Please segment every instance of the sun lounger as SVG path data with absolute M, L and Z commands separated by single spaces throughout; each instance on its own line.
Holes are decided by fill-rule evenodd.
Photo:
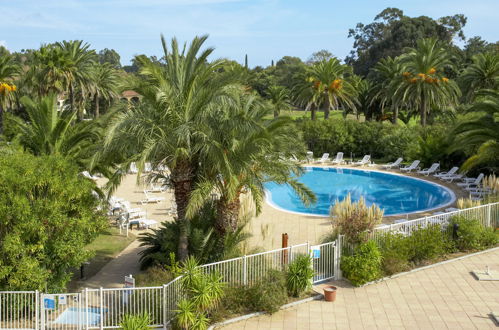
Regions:
M 483 172 L 482 174 L 481 172 L 477 178 L 467 178 L 463 179 L 463 182 L 459 183 L 457 183 L 458 186 L 463 188 L 466 189 L 472 187 L 479 187 L 480 184 L 484 176 Z
M 406 172 L 411 172 L 413 170 L 417 170 L 419 169 L 419 165 L 420 161 L 418 160 L 414 160 L 409 166 L 401 167 L 400 170 Z
M 440 165 L 438 164 L 440 163 L 433 163 L 430 168 L 422 169 L 424 170 L 417 171 L 417 173 L 423 175 L 428 176 L 433 173 L 436 172 Z
M 306 159 L 308 163 L 313 162 L 314 156 L 313 157 L 313 152 L 311 151 L 307 151 L 306 155 Z
M 458 170 L 460 168 L 456 167 L 452 167 L 449 171 L 445 172 L 441 172 L 433 175 L 433 176 L 442 180 L 446 178 L 446 177 L 450 177 L 454 175 Z
M 148 194 L 146 190 L 144 190 L 145 200 L 144 198 L 141 202 L 142 204 L 153 203 L 158 203 L 165 200 L 165 197 L 160 197 L 152 196 L 148 195 Z
M 393 167 L 399 168 L 403 160 L 404 159 L 400 157 L 394 162 L 393 162 L 386 164 L 382 165 L 381 164 L 382 168 L 388 169 L 395 168 Z
M 359 166 L 363 166 L 370 163 L 370 155 L 365 155 L 362 159 L 362 160 L 355 162 L 352 163 L 352 165 Z
M 91 175 L 88 171 L 84 171 L 80 173 L 84 176 L 84 177 L 95 181 L 99 179 L 99 177 Z
M 336 156 L 332 161 L 333 164 L 337 164 L 339 165 L 344 163 L 345 162 L 343 158 L 344 155 L 343 152 L 338 152 Z
M 321 158 L 316 161 L 319 163 L 324 163 L 328 161 L 329 161 L 329 153 L 324 153 Z

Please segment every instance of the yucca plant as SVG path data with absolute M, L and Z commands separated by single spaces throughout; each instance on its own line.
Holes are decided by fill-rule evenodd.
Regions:
M 314 275 L 314 272 L 311 266 L 312 262 L 311 257 L 307 255 L 300 255 L 294 260 L 290 264 L 287 271 L 286 276 L 286 283 L 287 289 L 289 294 L 297 297 L 303 292 L 311 287 L 311 281 Z
M 120 324 L 121 329 L 126 330 L 143 330 L 150 329 L 152 328 L 148 325 L 152 323 L 151 320 L 150 315 L 146 313 L 142 313 L 144 314 L 138 314 L 134 315 L 130 314 L 125 314 Z

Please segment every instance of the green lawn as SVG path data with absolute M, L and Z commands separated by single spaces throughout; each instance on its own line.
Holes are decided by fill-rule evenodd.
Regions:
M 118 228 L 110 227 L 100 235 L 91 243 L 86 246 L 87 250 L 94 252 L 94 257 L 89 260 L 90 264 L 86 266 L 85 271 L 86 278 L 88 279 L 97 273 L 103 267 L 131 243 L 135 239 L 135 235 L 129 232 L 129 237 L 120 234 Z M 72 280 L 68 285 L 68 289 L 76 289 L 79 287 L 80 269 L 75 270 Z

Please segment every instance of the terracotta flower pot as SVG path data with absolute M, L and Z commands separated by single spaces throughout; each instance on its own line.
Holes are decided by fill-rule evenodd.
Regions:
M 325 301 L 330 302 L 334 302 L 336 298 L 337 288 L 338 287 L 332 286 L 328 286 L 324 288 L 324 293 Z

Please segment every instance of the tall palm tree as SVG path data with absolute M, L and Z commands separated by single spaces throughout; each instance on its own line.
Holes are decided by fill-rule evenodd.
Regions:
M 95 109 L 94 113 L 96 118 L 98 118 L 100 114 L 100 101 L 103 100 L 107 101 L 110 104 L 112 100 L 118 98 L 117 90 L 119 82 L 119 76 L 117 71 L 108 62 L 103 64 L 95 64 L 92 68 L 90 74 L 90 84 L 89 88 L 94 99 Z
M 37 95 L 40 97 L 53 93 L 59 94 L 65 91 L 65 79 L 64 68 L 68 66 L 69 60 L 68 55 L 60 48 L 53 44 L 43 45 L 37 50 L 33 52 L 33 57 L 31 65 L 26 75 L 25 79 L 27 85 L 31 86 L 33 91 L 36 91 Z
M 398 119 L 400 103 L 401 103 L 394 92 L 403 82 L 403 75 L 404 69 L 401 61 L 397 58 L 386 57 L 380 60 L 375 66 L 373 70 L 375 74 L 375 80 L 376 82 L 374 86 L 375 92 L 372 99 L 373 103 L 377 100 L 379 101 L 383 109 L 387 106 L 389 106 L 393 114 L 392 121 L 395 125 Z
M 355 110 L 355 100 L 357 93 L 351 83 L 352 67 L 341 64 L 337 58 L 332 58 L 315 63 L 308 69 L 308 75 L 307 80 L 310 84 L 310 87 L 313 91 L 313 103 L 317 103 L 322 105 L 324 109 L 324 118 L 328 119 L 330 110 L 338 109 L 340 104 Z
M 90 73 L 92 66 L 96 60 L 96 56 L 95 52 L 89 50 L 90 45 L 80 40 L 74 40 L 70 41 L 65 41 L 56 43 L 56 46 L 60 48 L 68 60 L 64 62 L 64 65 L 61 69 L 63 73 L 64 81 L 65 86 L 69 93 L 71 111 L 75 111 L 75 88 L 79 88 L 82 95 L 85 95 L 90 83 Z M 83 112 L 79 111 L 78 115 L 80 120 L 82 118 Z
M 144 56 L 137 57 L 141 77 L 132 88 L 143 96 L 141 103 L 118 115 L 111 124 L 106 143 L 106 153 L 122 155 L 124 167 L 134 161 L 138 162 L 139 168 L 143 168 L 145 161 L 151 162 L 154 168 L 168 167 L 170 171 L 170 178 L 177 207 L 177 215 L 180 226 L 178 257 L 183 261 L 188 255 L 188 237 L 186 211 L 194 185 L 199 164 L 199 155 L 206 142 L 207 136 L 205 132 L 207 115 L 227 100 L 230 81 L 221 78 L 217 71 L 222 64 L 222 60 L 208 62 L 208 57 L 213 53 L 213 48 L 201 49 L 208 36 L 195 37 L 188 48 L 184 46 L 179 48 L 177 40 L 173 37 L 170 51 L 163 36 L 161 38 L 164 54 L 165 64 L 154 62 Z M 115 183 L 119 180 L 119 171 Z
M 3 132 L 3 113 L 6 108 L 13 98 L 13 92 L 15 92 L 17 88 L 13 81 L 20 71 L 20 68 L 14 60 L 13 57 L 8 54 L 1 54 L 0 57 L 0 136 Z
M 228 232 L 235 232 L 239 226 L 238 222 L 241 207 L 240 196 L 245 193 L 249 194 L 255 203 L 257 213 L 260 213 L 264 197 L 264 185 L 267 181 L 290 185 L 305 203 L 315 202 L 315 197 L 309 189 L 296 179 L 304 171 L 297 163 L 290 161 L 290 156 L 305 152 L 303 144 L 297 143 L 294 121 L 288 117 L 278 117 L 271 120 L 265 119 L 272 110 L 259 101 L 256 95 L 242 95 L 237 101 L 219 112 L 215 112 L 209 121 L 212 136 L 203 150 L 201 161 L 202 162 L 200 178 L 192 194 L 188 210 L 190 216 L 194 215 L 211 197 L 213 193 L 219 195 L 215 228 L 219 234 L 224 235 Z
M 472 102 L 477 91 L 484 89 L 497 89 L 499 86 L 499 53 L 495 52 L 488 53 L 480 53 L 472 57 L 474 62 L 465 69 L 460 77 L 460 81 L 465 95 L 468 102 Z
M 268 88 L 267 93 L 271 104 L 273 109 L 274 118 L 278 117 L 281 111 L 282 110 L 286 110 L 290 109 L 289 96 L 288 90 L 282 86 L 273 85 Z
M 460 91 L 456 83 L 443 75 L 444 69 L 453 67 L 453 63 L 448 51 L 441 47 L 437 39 L 432 38 L 419 40 L 416 47 L 411 49 L 400 57 L 405 70 L 402 74 L 404 81 L 395 91 L 397 99 L 405 103 L 411 104 L 419 109 L 421 120 L 421 125 L 426 126 L 428 113 L 432 107 L 442 107 L 457 103 Z
M 25 107 L 28 117 L 27 123 L 17 117 L 16 122 L 20 130 L 19 138 L 21 145 L 27 150 L 36 155 L 47 155 L 56 154 L 71 157 L 80 165 L 83 167 L 85 151 L 96 143 L 98 137 L 90 124 L 82 123 L 74 126 L 76 113 L 69 111 L 59 111 L 57 103 L 57 96 L 52 93 L 36 101 L 26 96 L 21 98 L 21 102 Z
M 477 98 L 475 102 L 468 110 L 468 116 L 457 125 L 454 131 L 455 137 L 452 151 L 462 150 L 471 155 L 463 165 L 463 169 L 467 170 L 472 168 L 481 167 L 486 167 L 492 171 L 497 171 L 499 168 L 499 92 L 496 90 L 483 90 L 477 93 Z

